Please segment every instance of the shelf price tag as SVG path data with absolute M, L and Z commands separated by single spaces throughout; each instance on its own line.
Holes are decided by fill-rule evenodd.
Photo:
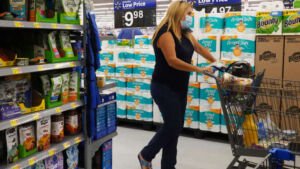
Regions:
M 13 169 L 20 169 L 21 168 L 20 165 L 16 164 L 18 165 L 14 165 L 13 167 L 10 168 Z
M 75 143 L 77 144 L 81 142 L 81 137 L 76 137 L 74 140 Z
M 72 67 L 75 67 L 76 66 L 75 62 L 71 62 L 68 64 Z
M 67 24 L 66 26 L 65 24 L 65 28 L 68 29 L 72 29 L 72 26 Z
M 33 119 L 36 120 L 40 119 L 40 113 L 37 113 L 33 115 Z
M 52 148 L 54 149 L 50 149 L 48 152 L 48 155 L 50 156 L 54 156 L 52 155 L 56 154 L 56 149 Z
M 38 71 L 43 71 L 44 70 L 44 66 L 42 65 L 38 65 L 37 68 Z
M 34 165 L 37 161 L 36 157 L 34 157 L 29 159 L 28 158 L 28 163 L 30 166 Z
M 11 68 L 12 74 L 15 74 L 13 75 L 18 74 L 22 73 L 21 69 L 19 68 Z
M 58 108 L 55 108 L 56 113 L 61 113 L 62 111 L 61 107 L 56 107 Z
M 42 27 L 41 26 L 40 23 L 35 22 L 34 24 L 33 22 L 33 27 L 38 29 Z
M 70 147 L 70 142 L 68 141 L 69 142 L 65 142 L 63 145 L 64 149 L 66 149 Z
M 10 125 L 11 127 L 15 127 L 19 124 L 19 120 L 17 119 L 12 119 L 14 120 L 10 120 Z
M 76 103 L 71 103 L 71 108 L 74 109 L 79 106 L 78 105 L 77 103 Z
M 58 27 L 58 25 L 56 24 L 51 24 L 51 26 L 53 29 L 57 29 Z
M 15 21 L 17 22 L 14 22 L 15 27 L 21 28 L 19 27 L 24 27 L 24 24 L 21 22 Z

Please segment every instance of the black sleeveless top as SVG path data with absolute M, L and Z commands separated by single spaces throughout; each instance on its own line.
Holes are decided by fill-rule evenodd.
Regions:
M 160 48 L 158 48 L 157 43 L 160 36 L 166 32 L 167 32 L 167 25 L 166 25 L 161 28 L 156 37 L 153 41 L 153 46 L 156 58 L 156 62 L 154 70 L 152 77 L 152 82 L 160 83 L 165 85 L 169 87 L 175 92 L 184 95 L 186 95 L 188 88 L 189 79 L 190 73 L 188 72 L 178 70 L 173 68 L 169 66 Z M 191 63 L 193 54 L 194 52 L 194 48 L 192 44 L 189 39 L 182 35 L 181 41 L 177 39 L 177 38 L 171 29 L 170 31 L 174 39 L 175 43 L 176 57 L 187 63 Z

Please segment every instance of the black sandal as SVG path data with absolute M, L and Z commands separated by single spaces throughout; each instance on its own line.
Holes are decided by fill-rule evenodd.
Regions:
M 152 165 L 151 162 L 149 162 L 143 159 L 142 155 L 140 154 L 139 153 L 138 157 L 141 167 L 141 169 L 152 169 Z

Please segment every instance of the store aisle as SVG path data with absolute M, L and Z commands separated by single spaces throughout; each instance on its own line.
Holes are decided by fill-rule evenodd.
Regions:
M 189 137 L 185 137 L 181 136 L 179 142 L 178 156 L 178 160 L 177 169 L 224 169 L 231 162 L 232 158 L 230 147 L 227 143 L 217 142 L 209 140 L 202 140 Z M 154 134 L 154 132 L 145 131 L 143 130 L 120 127 L 118 127 L 118 136 L 114 139 L 113 146 L 114 153 L 113 162 L 113 169 L 140 169 L 138 164 L 137 155 L 140 150 Z M 160 169 L 160 158 L 161 154 L 159 154 L 153 162 L 153 169 Z

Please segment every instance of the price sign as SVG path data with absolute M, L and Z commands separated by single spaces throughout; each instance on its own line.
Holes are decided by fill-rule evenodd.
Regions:
M 114 0 L 115 21 L 115 28 L 121 28 L 140 27 L 149 27 L 156 26 L 156 0 Z
M 241 11 L 241 0 L 187 0 L 194 3 L 194 5 L 195 9 L 200 11 L 204 9 L 206 13 L 223 13 L 235 11 Z

